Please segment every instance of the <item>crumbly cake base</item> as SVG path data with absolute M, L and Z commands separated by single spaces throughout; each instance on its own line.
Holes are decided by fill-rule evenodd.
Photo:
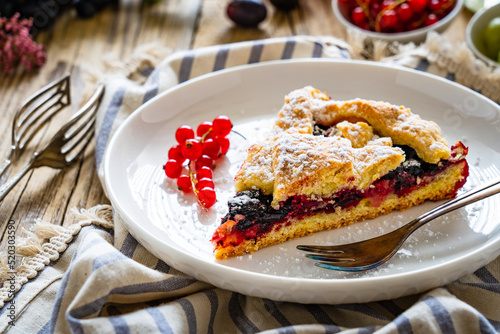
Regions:
M 413 206 L 418 205 L 427 200 L 435 201 L 453 197 L 457 189 L 457 185 L 465 176 L 467 165 L 465 162 L 450 166 L 448 169 L 435 176 L 426 177 L 432 179 L 427 184 L 424 177 L 424 185 L 403 196 L 390 195 L 377 206 L 373 205 L 370 199 L 362 199 L 357 206 L 345 210 L 341 209 L 333 213 L 319 213 L 309 217 L 293 218 L 275 226 L 272 231 L 256 240 L 246 240 L 236 246 L 230 245 L 223 248 L 219 247 L 214 250 L 215 257 L 220 260 L 251 253 L 259 249 L 325 230 L 337 228 L 381 216 L 396 210 L 403 211 Z

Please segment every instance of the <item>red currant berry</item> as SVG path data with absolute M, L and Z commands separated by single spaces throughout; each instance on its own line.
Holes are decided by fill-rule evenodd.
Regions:
M 208 121 L 205 121 L 199 125 L 196 132 L 197 136 L 202 137 L 202 136 L 207 134 L 211 129 L 212 127 L 212 123 Z
M 362 8 L 358 6 L 353 9 L 351 13 L 351 18 L 353 22 L 353 23 L 358 24 L 363 22 L 366 20 L 366 16 L 363 9 Z
M 396 12 L 393 10 L 387 10 L 381 17 L 380 19 L 380 23 L 381 27 L 386 28 L 392 28 L 396 26 L 398 22 L 398 20 Z
M 216 194 L 213 188 L 206 187 L 201 189 L 200 189 L 198 193 L 198 198 L 202 205 L 207 209 L 214 205 L 216 201 Z
M 203 166 L 197 170 L 197 175 L 196 173 L 197 180 L 202 180 L 200 179 L 207 178 L 212 179 L 213 175 L 212 169 L 211 168 L 206 166 Z
M 176 145 L 169 149 L 168 154 L 168 159 L 172 159 L 177 161 L 182 164 L 186 159 L 182 154 L 181 145 Z
M 214 165 L 213 160 L 212 158 L 206 155 L 203 155 L 197 159 L 195 163 L 195 170 L 197 171 L 201 169 L 203 167 L 208 167 L 212 169 L 213 169 Z
M 181 175 L 182 169 L 182 164 L 180 163 L 176 160 L 171 159 L 169 160 L 168 160 L 164 167 L 165 172 L 167 176 L 168 177 L 173 179 L 177 178 Z
M 196 184 L 196 188 L 198 189 L 202 189 L 206 187 L 208 187 L 214 189 L 215 187 L 213 180 L 209 178 L 203 178 L 199 180 L 198 180 Z
M 439 18 L 434 14 L 429 14 L 425 21 L 424 25 L 426 26 L 430 26 L 430 25 L 434 24 L 439 21 Z
M 230 142 L 228 138 L 226 137 L 216 137 L 215 139 L 216 141 L 220 146 L 221 155 L 225 155 L 229 149 L 230 145 Z
M 421 12 L 427 7 L 429 0 L 409 0 L 408 4 L 409 4 L 412 9 L 414 13 L 419 13 Z
M 441 8 L 441 1 L 437 0 L 430 0 L 429 5 L 428 4 L 429 9 L 433 12 L 439 11 Z
M 215 160 L 215 159 L 219 158 L 221 149 L 219 143 L 214 140 L 210 138 L 203 142 L 203 154 L 208 156 Z
M 381 4 L 381 10 L 384 10 L 390 8 L 394 5 L 394 1 L 392 0 L 383 0 Z
M 195 136 L 193 129 L 189 126 L 185 125 L 183 125 L 176 130 L 175 137 L 178 143 L 181 144 L 183 144 L 187 141 L 186 140 L 194 138 Z
M 184 157 L 190 160 L 195 160 L 199 158 L 201 156 L 202 152 L 202 146 L 201 142 L 197 139 L 187 139 L 183 145 L 181 147 L 182 153 Z
M 190 177 L 187 175 L 181 175 L 177 180 L 177 188 L 185 193 L 187 193 L 191 192 L 192 188 L 192 185 Z
M 380 2 L 374 1 L 370 3 L 370 14 L 372 18 L 378 17 L 377 16 L 381 9 L 381 5 Z
M 397 7 L 396 10 L 397 16 L 398 14 L 399 21 L 404 22 L 406 22 L 410 20 L 413 16 L 413 11 L 408 3 L 403 3 Z
M 227 116 L 219 116 L 213 120 L 212 125 L 212 132 L 217 136 L 227 136 L 230 132 L 232 128 L 232 124 L 230 120 Z

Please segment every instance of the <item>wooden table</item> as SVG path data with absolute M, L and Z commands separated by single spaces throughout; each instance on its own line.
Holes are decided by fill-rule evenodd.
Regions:
M 55 131 L 64 123 L 79 104 L 84 91 L 93 89 L 87 84 L 85 72 L 104 73 L 106 69 L 104 59 L 127 60 L 137 46 L 153 43 L 167 47 L 174 51 L 232 42 L 302 34 L 311 35 L 329 35 L 345 38 L 345 30 L 333 16 L 330 0 L 300 0 L 300 8 L 286 14 L 277 11 L 268 3 L 268 17 L 257 29 L 244 29 L 236 27 L 225 15 L 225 8 L 228 0 L 167 0 L 154 4 L 142 4 L 138 1 L 129 0 L 108 9 L 87 20 L 77 18 L 74 11 L 69 10 L 59 17 L 51 30 L 42 32 L 36 40 L 46 46 L 48 61 L 39 72 L 30 74 L 19 70 L 12 75 L 0 74 L 0 133 L 4 134 L 0 146 L 1 160 L 6 156 L 10 146 L 10 134 L 13 115 L 25 99 L 47 83 L 70 71 L 72 77 L 72 92 L 73 105 L 51 121 L 50 128 L 34 141 L 46 142 Z M 27 235 L 20 227 L 28 229 L 37 218 L 60 225 L 68 225 L 73 222 L 68 213 L 71 208 L 89 208 L 98 204 L 108 203 L 96 174 L 92 144 L 83 160 L 64 170 L 56 170 L 45 167 L 32 171 L 13 189 L 0 206 L 0 230 L 2 235 L 0 250 L 5 248 L 7 242 L 6 233 L 7 222 L 12 219 L 18 227 L 17 236 L 21 237 Z M 466 24 L 472 15 L 464 9 L 444 35 L 451 42 L 463 42 Z M 21 160 L 10 170 L 11 176 L 27 162 L 36 145 L 32 145 Z

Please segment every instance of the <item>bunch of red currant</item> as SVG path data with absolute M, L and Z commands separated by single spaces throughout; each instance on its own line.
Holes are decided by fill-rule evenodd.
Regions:
M 207 121 L 202 123 L 197 127 L 196 132 L 188 125 L 183 125 L 176 130 L 175 136 L 177 144 L 169 149 L 168 154 L 168 161 L 164 166 L 164 170 L 168 178 L 177 179 L 177 188 L 187 194 L 193 191 L 199 203 L 206 209 L 210 208 L 216 201 L 216 195 L 212 178 L 212 172 L 215 167 L 214 161 L 227 153 L 230 145 L 227 135 L 231 132 L 232 126 L 230 119 L 226 116 L 218 116 L 211 122 Z
M 456 4 L 456 0 L 338 0 L 349 5 L 350 21 L 362 29 L 379 32 L 403 32 L 417 29 L 434 24 L 450 13 Z

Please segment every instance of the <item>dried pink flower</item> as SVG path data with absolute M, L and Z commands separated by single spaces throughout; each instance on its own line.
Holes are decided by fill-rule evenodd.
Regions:
M 12 18 L 0 17 L 0 67 L 7 73 L 12 73 L 16 67 L 20 64 L 29 71 L 43 66 L 46 61 L 46 54 L 43 45 L 37 44 L 32 38 L 29 31 L 33 23 L 31 19 L 20 19 L 20 14 L 16 13 Z

